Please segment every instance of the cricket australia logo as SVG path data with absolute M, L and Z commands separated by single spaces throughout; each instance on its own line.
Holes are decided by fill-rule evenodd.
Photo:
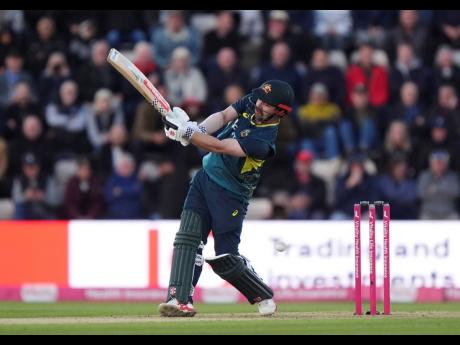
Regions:
M 272 92 L 272 88 L 271 84 L 264 84 L 262 87 L 263 91 L 267 94 L 271 93 Z
M 250 134 L 250 130 L 248 129 L 241 131 L 240 136 L 242 137 L 240 138 L 244 138 L 246 137 Z

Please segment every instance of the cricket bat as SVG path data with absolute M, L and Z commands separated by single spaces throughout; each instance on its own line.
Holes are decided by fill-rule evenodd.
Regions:
M 154 107 L 162 116 L 166 116 L 166 114 L 172 110 L 169 104 L 160 93 L 142 72 L 128 59 L 116 49 L 112 48 L 106 60 L 137 89 L 140 94 L 142 94 L 147 101 L 154 106 Z

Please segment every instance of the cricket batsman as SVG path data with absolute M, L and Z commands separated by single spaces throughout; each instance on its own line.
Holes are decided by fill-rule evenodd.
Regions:
M 276 152 L 275 146 L 280 120 L 291 112 L 294 100 L 294 92 L 290 85 L 280 80 L 272 80 L 264 83 L 258 88 L 224 110 L 211 115 L 200 124 L 190 121 L 188 116 L 182 109 L 175 107 L 164 119 L 166 135 L 171 139 L 179 142 L 184 146 L 191 144 L 209 152 L 203 159 L 203 167 L 197 172 L 192 181 L 183 208 L 179 230 L 175 237 L 171 273 L 166 302 L 159 305 L 160 316 L 169 317 L 191 317 L 196 314 L 192 299 L 194 288 L 198 282 L 204 262 L 208 263 L 216 274 L 231 284 L 245 296 L 251 304 L 257 303 L 260 315 L 273 315 L 277 307 L 273 299 L 274 294 L 271 288 L 264 283 L 251 266 L 247 258 L 239 254 L 239 246 L 242 226 L 250 199 L 258 183 L 264 162 Z M 215 243 L 215 257 L 203 259 L 202 251 L 212 230 Z M 223 128 L 222 132 L 216 137 L 211 135 Z

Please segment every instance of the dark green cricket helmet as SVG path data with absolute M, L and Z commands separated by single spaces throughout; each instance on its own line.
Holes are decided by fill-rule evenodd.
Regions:
M 278 109 L 277 116 L 284 116 L 290 113 L 292 109 L 294 102 L 294 92 L 291 86 L 287 83 L 283 81 L 279 80 L 270 80 L 263 83 L 260 87 L 253 90 L 252 92 L 255 97 L 254 102 L 255 103 L 257 99 L 261 99 L 264 102 Z

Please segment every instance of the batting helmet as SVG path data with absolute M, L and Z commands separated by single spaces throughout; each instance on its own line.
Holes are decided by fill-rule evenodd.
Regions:
M 279 111 L 276 115 L 283 116 L 291 112 L 294 101 L 294 92 L 291 86 L 287 83 L 283 81 L 279 80 L 271 80 L 265 82 L 258 88 L 253 90 L 252 92 L 255 97 L 272 106 L 276 107 Z

